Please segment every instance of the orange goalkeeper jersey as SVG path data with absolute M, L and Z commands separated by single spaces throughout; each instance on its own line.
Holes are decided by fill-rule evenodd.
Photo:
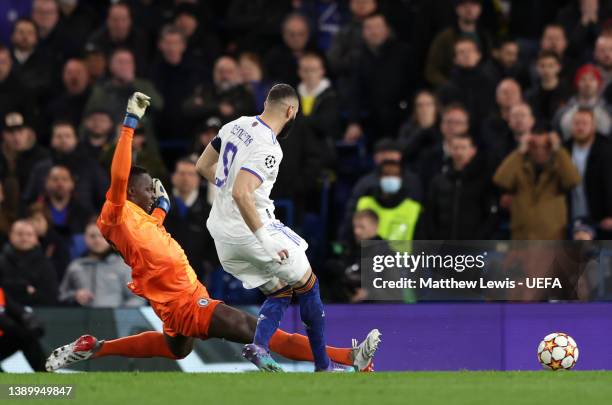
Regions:
M 132 269 L 132 281 L 128 286 L 134 293 L 149 300 L 162 303 L 172 301 L 185 294 L 191 294 L 197 287 L 197 277 L 181 247 L 164 228 L 165 211 L 156 208 L 151 216 L 137 205 L 127 200 L 127 188 L 132 159 L 132 147 L 133 129 L 124 126 L 114 155 L 111 170 L 111 185 L 106 197 L 106 201 L 96 222 L 103 235 L 123 257 L 125 261 Z

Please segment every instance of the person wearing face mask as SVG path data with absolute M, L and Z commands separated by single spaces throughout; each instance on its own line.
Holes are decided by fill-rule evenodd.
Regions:
M 362 196 L 357 202 L 356 211 L 360 211 L 369 209 L 375 212 L 379 218 L 378 235 L 385 240 L 413 240 L 423 209 L 420 203 L 408 197 L 408 191 L 403 185 L 401 162 L 391 160 L 382 162 L 379 168 L 378 187 L 372 194 Z
M 450 142 L 450 153 L 452 164 L 447 171 L 436 176 L 433 180 L 427 202 L 425 216 L 427 239 L 438 240 L 476 240 L 489 239 L 494 230 L 497 207 L 490 173 L 486 168 L 486 162 L 478 152 L 477 147 L 471 135 L 466 133 L 454 137 Z
M 401 145 L 397 142 L 389 138 L 384 138 L 377 142 L 374 148 L 374 154 L 373 158 L 376 168 L 359 179 L 353 188 L 344 209 L 344 216 L 338 232 L 338 240 L 344 243 L 349 243 L 352 237 L 352 216 L 356 209 L 358 201 L 362 196 L 371 195 L 379 188 L 379 171 L 382 163 L 390 160 L 398 162 L 403 162 L 404 158 Z M 408 197 L 416 201 L 422 201 L 423 197 L 422 183 L 417 175 L 408 169 L 404 168 L 402 172 L 402 181 Z

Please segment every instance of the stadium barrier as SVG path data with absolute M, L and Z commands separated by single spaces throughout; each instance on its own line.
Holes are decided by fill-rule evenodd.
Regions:
M 612 369 L 612 348 L 608 341 L 612 327 L 612 303 L 424 303 L 416 305 L 386 304 L 352 305 L 327 305 L 326 310 L 328 344 L 345 347 L 353 337 L 360 339 L 372 328 L 379 328 L 383 334 L 381 346 L 375 360 L 375 368 L 380 371 L 403 370 L 537 370 L 541 367 L 536 358 L 537 345 L 544 336 L 552 332 L 565 332 L 574 337 L 580 350 L 580 357 L 575 369 L 582 370 Z M 44 348 L 49 351 L 85 333 L 108 339 L 149 330 L 161 330 L 161 323 L 149 307 L 137 309 L 90 309 L 40 308 L 36 312 L 46 325 L 47 332 L 43 340 Z M 74 371 L 123 371 L 182 370 L 187 372 L 228 371 L 237 372 L 254 370 L 253 366 L 240 357 L 241 345 L 213 339 L 205 342 L 198 342 L 192 354 L 180 361 L 161 359 L 131 359 L 108 357 L 75 365 Z M 26 372 L 31 370 L 20 353 L 2 362 L 3 370 L 11 372 Z M 287 312 L 281 326 L 288 331 L 302 331 L 298 308 L 294 307 Z M 289 371 L 303 371 L 312 369 L 308 363 L 283 362 L 284 368 Z M 241 309 L 254 313 L 258 310 L 254 306 Z

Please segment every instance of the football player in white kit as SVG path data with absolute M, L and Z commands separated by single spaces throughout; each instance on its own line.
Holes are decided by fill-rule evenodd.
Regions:
M 313 273 L 305 252 L 308 246 L 302 238 L 275 218 L 273 201 L 269 197 L 276 180 L 283 153 L 276 137 L 286 137 L 298 113 L 299 101 L 294 88 L 286 84 L 277 84 L 269 91 L 262 114 L 254 117 L 241 117 L 223 126 L 217 136 L 205 150 L 197 163 L 198 172 L 217 186 L 217 193 L 207 223 L 208 228 L 214 239 L 218 255 L 224 270 L 238 278 L 247 289 L 258 288 L 268 297 L 260 309 L 257 326 L 253 343 L 245 346 L 243 355 L 261 369 L 271 371 L 281 371 L 280 367 L 269 354 L 269 340 L 276 330 L 294 294 L 299 302 L 301 318 L 306 328 L 313 354 L 316 371 L 337 370 L 339 366 L 330 361 L 325 350 L 325 323 L 323 306 L 320 297 L 317 278 Z M 375 329 L 373 339 L 378 344 L 380 334 Z

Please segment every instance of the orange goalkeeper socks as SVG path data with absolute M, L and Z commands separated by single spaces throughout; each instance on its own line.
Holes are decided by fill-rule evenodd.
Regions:
M 150 331 L 138 334 L 104 342 L 98 351 L 94 354 L 94 358 L 114 355 L 135 358 L 162 357 L 173 359 L 178 359 L 170 350 L 162 333 Z
M 301 361 L 313 361 L 313 354 L 307 337 L 299 334 L 290 334 L 279 329 L 275 333 L 272 337 L 269 344 L 270 350 L 292 360 Z M 326 346 L 326 350 L 329 357 L 334 362 L 349 366 L 353 364 L 351 355 L 352 349 L 348 348 L 339 348 Z
M 148 331 L 138 334 L 104 342 L 98 351 L 94 354 L 94 358 L 116 355 L 119 356 L 136 358 L 163 357 L 173 359 L 178 359 L 170 350 L 167 345 L 164 335 L 159 332 Z M 313 361 L 313 357 L 307 336 L 296 334 L 290 334 L 281 330 L 277 330 L 270 340 L 270 349 L 275 352 L 289 359 L 299 361 Z M 327 346 L 327 352 L 331 360 L 338 363 L 346 365 L 352 365 L 352 360 L 351 355 L 352 349 L 348 348 L 339 348 Z

